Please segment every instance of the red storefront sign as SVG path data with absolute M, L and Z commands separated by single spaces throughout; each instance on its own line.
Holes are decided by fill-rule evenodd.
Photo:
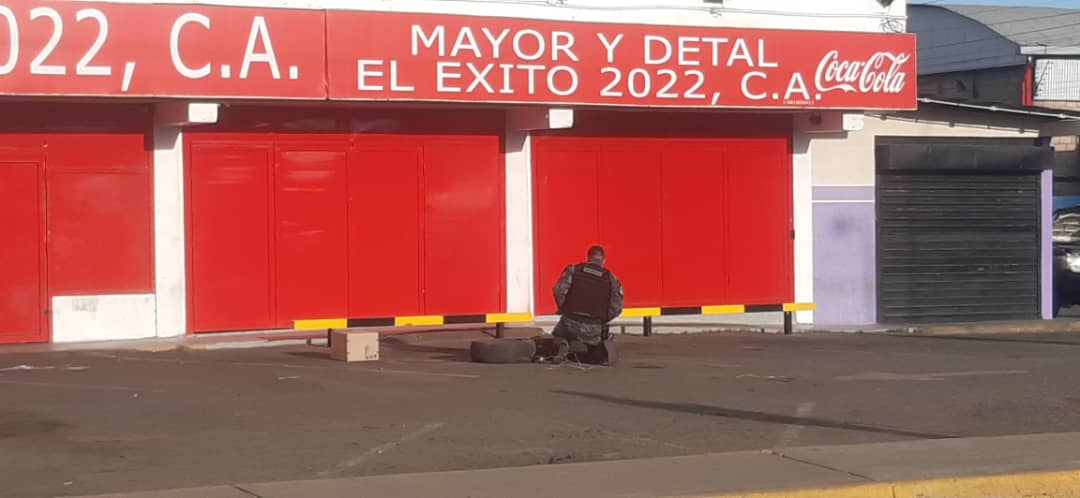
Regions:
M 550 103 L 682 107 L 741 107 L 914 108 L 916 95 L 915 37 L 911 35 L 736 29 L 563 22 L 459 16 L 358 12 L 330 12 L 327 25 L 329 89 L 331 99 L 421 100 Z
M 189 5 L 0 1 L 0 94 L 39 95 L 234 97 L 304 99 L 566 104 L 683 107 L 909 109 L 915 107 L 915 38 L 911 35 L 635 25 L 383 12 L 299 10 Z
M 0 0 L 0 94 L 31 95 L 240 97 L 325 99 L 324 11 L 311 10 L 263 9 L 194 5 L 170 5 Z

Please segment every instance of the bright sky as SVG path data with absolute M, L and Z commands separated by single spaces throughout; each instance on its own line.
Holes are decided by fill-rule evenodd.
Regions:
M 1043 7 L 1075 8 L 1080 9 L 1080 0 L 908 0 L 912 4 L 920 3 L 927 4 L 954 4 L 977 5 L 1005 5 Z

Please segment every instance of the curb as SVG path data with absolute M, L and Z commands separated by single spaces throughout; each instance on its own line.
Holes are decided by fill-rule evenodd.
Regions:
M 308 345 L 311 340 L 307 339 L 295 339 L 275 340 L 257 339 L 259 340 L 239 341 L 226 341 L 199 343 L 183 345 L 182 348 L 189 351 L 208 351 L 238 349 L 248 349 L 287 346 Z
M 137 352 L 150 353 L 170 352 L 179 349 L 179 345 L 172 343 L 168 344 L 153 344 L 145 346 L 138 346 L 132 349 Z
M 145 353 L 161 353 L 179 350 L 190 351 L 203 351 L 304 345 L 317 346 L 325 345 L 324 337 L 292 337 L 279 331 L 248 333 L 249 334 L 199 337 L 188 336 L 164 339 L 154 338 L 104 342 L 59 344 L 21 344 L 0 346 L 0 352 L 21 354 L 32 353 L 48 353 L 64 351 L 104 351 L 127 350 Z M 796 326 L 795 335 L 812 334 L 859 334 L 914 337 L 999 335 L 1004 334 L 1044 334 L 1080 332 L 1080 320 L 1044 320 L 1020 322 L 993 322 L 973 324 L 847 328 Z M 782 328 L 769 325 L 686 323 L 656 323 L 655 335 L 740 334 L 782 335 Z M 425 334 L 431 332 L 473 331 L 473 327 L 419 327 L 374 331 L 385 337 Z M 541 333 L 554 327 L 555 323 L 540 321 L 528 327 L 512 327 L 508 331 L 527 330 L 531 333 Z M 626 327 L 633 330 L 634 324 L 615 323 L 614 327 Z M 639 331 L 624 334 L 630 336 L 642 336 Z
M 987 476 L 947 478 L 890 483 L 874 482 L 860 485 L 811 489 L 796 489 L 715 495 L 711 495 L 707 498 L 943 498 L 974 498 L 978 497 L 1011 498 L 1030 498 L 1043 497 L 1066 498 L 1080 498 L 1080 470 L 1024 473 Z
M 1080 333 L 1080 320 L 1069 321 L 1046 320 L 1029 322 L 993 322 L 966 324 L 913 326 L 832 328 L 828 327 L 798 326 L 794 327 L 794 334 L 857 334 L 907 336 L 935 336 L 1029 334 Z M 775 326 L 737 325 L 720 325 L 710 326 L 704 325 L 687 326 L 685 332 L 666 332 L 667 334 L 698 333 L 736 333 L 781 334 L 783 329 Z M 673 328 L 679 325 L 655 324 L 654 327 L 662 327 Z
M 1074 321 L 1061 321 L 1048 320 L 1033 322 L 993 322 L 982 324 L 941 325 L 905 328 L 885 331 L 886 333 L 920 335 L 966 335 L 1021 334 L 1080 332 L 1080 320 Z

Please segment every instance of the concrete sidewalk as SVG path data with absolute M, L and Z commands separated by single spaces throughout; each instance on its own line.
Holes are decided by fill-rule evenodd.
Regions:
M 772 451 L 698 455 L 694 456 L 450 472 L 239 485 L 128 494 L 98 495 L 103 498 L 344 498 L 348 497 L 543 498 L 558 496 L 565 498 L 599 498 L 677 496 L 694 497 L 755 496 L 900 498 L 905 497 L 1025 497 L 1029 496 L 1080 497 L 1080 433 L 1068 433 L 798 448 Z

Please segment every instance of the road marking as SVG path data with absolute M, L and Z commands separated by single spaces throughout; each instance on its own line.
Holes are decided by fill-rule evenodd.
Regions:
M 797 439 L 805 427 L 805 425 L 799 424 L 789 424 L 786 427 L 775 447 L 778 448 L 783 448 L 791 446 Z M 804 402 L 797 407 L 794 416 L 795 418 L 800 419 L 809 417 L 812 413 L 816 404 L 812 402 Z
M 325 477 L 341 473 L 358 466 L 362 465 L 372 458 L 395 448 L 400 445 L 420 438 L 427 434 L 439 429 L 447 424 L 444 422 L 436 422 L 425 425 L 395 441 L 388 442 L 370 449 L 353 458 L 344 461 L 338 464 L 335 469 L 321 472 L 317 475 L 320 477 Z
M 24 364 L 0 369 L 0 372 L 28 371 L 41 370 L 55 370 L 59 369 L 67 371 L 82 371 L 89 370 L 90 366 L 84 366 L 67 364 L 61 367 L 51 366 L 42 366 L 26 365 Z
M 942 381 L 948 378 L 961 377 L 993 376 L 1004 375 L 1024 375 L 1029 374 L 1029 371 L 1023 370 L 999 370 L 995 371 L 973 371 L 907 374 L 900 373 L 880 372 L 872 371 L 864 372 L 853 375 L 834 377 L 833 380 L 840 381 Z
M 791 382 L 796 379 L 792 378 L 794 377 L 782 376 L 769 375 L 747 374 L 741 374 L 736 376 L 737 379 L 741 379 L 748 378 L 765 380 L 781 382 Z
M 327 367 L 307 365 L 281 364 L 254 362 L 231 362 L 230 365 L 258 367 L 271 367 L 301 369 L 336 370 L 347 370 L 351 372 L 362 373 L 391 374 L 456 378 L 471 379 L 478 379 L 482 376 L 473 374 L 460 374 L 437 372 L 431 372 L 378 368 L 371 369 L 365 368 L 347 368 Z
M 43 387 L 66 388 L 85 389 L 109 391 L 132 392 L 137 393 L 144 392 L 165 393 L 165 390 L 153 388 L 141 388 L 122 386 L 98 385 L 74 384 L 40 382 L 24 381 L 0 381 L 0 384 L 13 385 L 21 385 Z
M 347 371 L 359 373 L 380 374 L 389 374 L 442 377 L 468 379 L 479 379 L 482 375 L 470 374 L 463 374 L 440 372 L 429 372 L 409 370 L 378 368 L 358 368 L 351 366 L 337 364 L 329 365 L 304 365 L 281 363 L 253 362 L 214 362 L 186 359 L 135 357 L 102 353 L 87 353 L 90 355 L 124 361 L 171 363 L 180 365 L 191 364 L 203 364 L 230 365 L 247 367 L 319 370 Z M 380 360 L 389 363 L 396 363 L 392 360 Z
M 24 364 L 0 369 L 0 372 L 27 371 L 36 370 L 55 370 L 56 366 L 42 366 L 26 365 Z

